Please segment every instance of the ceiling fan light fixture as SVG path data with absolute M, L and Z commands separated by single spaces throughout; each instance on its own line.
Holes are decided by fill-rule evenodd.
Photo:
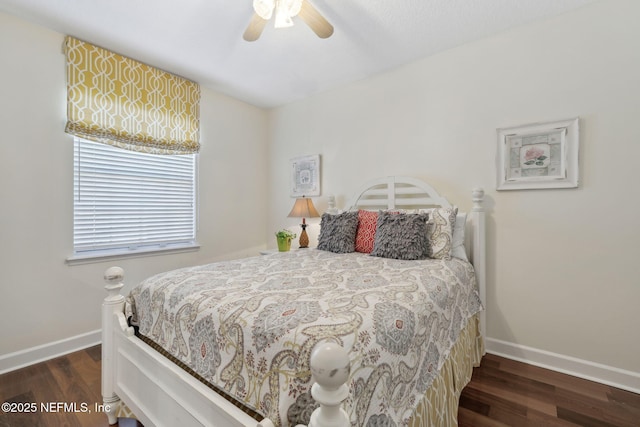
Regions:
M 281 0 L 276 0 L 275 13 L 275 17 L 274 28 L 285 28 L 290 27 L 294 25 L 290 15 L 290 11 L 287 7 L 287 4 Z
M 292 18 L 299 14 L 301 9 L 303 0 L 275 0 L 275 28 L 285 28 L 294 25 Z
M 268 21 L 272 17 L 275 6 L 275 0 L 253 0 L 253 6 L 255 13 L 263 19 Z
M 302 21 L 309 26 L 314 33 L 319 37 L 323 39 L 330 37 L 333 33 L 334 29 L 332 25 L 313 7 L 309 0 L 253 0 L 254 13 L 248 26 L 243 34 L 243 39 L 249 42 L 258 40 L 268 20 L 275 14 L 274 26 L 277 28 L 285 28 L 294 25 L 293 18 L 299 15 Z
M 302 4 L 303 0 L 285 0 L 284 2 L 288 4 L 288 8 L 290 16 L 291 17 L 297 16 L 300 12 L 302 7 Z

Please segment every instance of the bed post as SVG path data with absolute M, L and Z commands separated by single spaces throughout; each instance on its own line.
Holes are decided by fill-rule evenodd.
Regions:
M 107 415 L 109 424 L 112 425 L 117 423 L 117 416 L 116 416 L 120 401 L 114 390 L 114 385 L 116 371 L 115 366 L 114 320 L 113 318 L 115 313 L 122 312 L 125 300 L 124 296 L 120 295 L 120 291 L 123 286 L 124 270 L 119 267 L 111 267 L 104 272 L 104 279 L 107 284 L 104 289 L 109 293 L 102 303 L 102 392 L 104 407 L 104 411 Z
M 471 212 L 473 228 L 472 256 L 472 260 L 475 270 L 477 283 L 481 300 L 485 310 L 480 312 L 480 332 L 483 338 L 486 338 L 486 267 L 486 240 L 485 210 L 483 205 L 484 197 L 484 190 L 481 188 L 475 188 L 472 192 L 473 207 Z
M 349 391 L 348 386 L 344 383 L 348 381 L 350 370 L 350 361 L 347 353 L 342 346 L 334 342 L 325 341 L 316 345 L 311 355 L 310 366 L 315 382 L 312 387 L 311 392 L 313 399 L 321 405 L 312 413 L 308 427 L 320 427 L 324 426 L 339 427 L 349 427 L 350 423 L 348 415 L 340 405 L 348 397 Z

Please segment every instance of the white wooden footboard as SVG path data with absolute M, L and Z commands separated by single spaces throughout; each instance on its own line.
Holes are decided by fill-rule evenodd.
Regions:
M 121 398 L 146 427 L 169 425 L 191 426 L 238 427 L 274 427 L 269 418 L 259 422 L 190 375 L 135 336 L 133 328 L 128 326 L 124 313 L 124 297 L 119 293 L 123 285 L 124 271 L 118 267 L 112 267 L 105 272 L 106 289 L 109 294 L 103 303 L 102 356 L 102 392 L 105 409 L 110 424 L 115 424 Z M 339 407 L 348 394 L 348 388 L 345 384 L 349 375 L 349 358 L 343 348 L 336 343 L 324 342 L 317 345 L 311 356 L 311 369 L 316 383 L 312 388 L 312 396 L 321 406 L 313 413 L 309 427 L 349 427 L 347 414 Z

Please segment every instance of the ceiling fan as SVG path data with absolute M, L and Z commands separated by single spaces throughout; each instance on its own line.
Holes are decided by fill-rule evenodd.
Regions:
M 259 38 L 268 20 L 275 14 L 275 28 L 285 28 L 293 25 L 292 17 L 298 16 L 321 38 L 328 38 L 333 34 L 334 28 L 311 4 L 308 0 L 253 0 L 253 7 L 255 12 L 248 26 L 243 35 L 244 40 L 249 41 L 254 41 Z

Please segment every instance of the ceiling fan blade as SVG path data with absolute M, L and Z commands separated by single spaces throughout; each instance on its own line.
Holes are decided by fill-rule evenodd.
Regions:
M 268 20 L 263 19 L 255 12 L 250 22 L 243 35 L 243 39 L 247 41 L 253 41 L 257 40 L 260 36 Z
M 311 4 L 308 0 L 303 0 L 300 12 L 298 16 L 315 32 L 318 37 L 323 38 L 328 38 L 333 34 L 334 28 Z

